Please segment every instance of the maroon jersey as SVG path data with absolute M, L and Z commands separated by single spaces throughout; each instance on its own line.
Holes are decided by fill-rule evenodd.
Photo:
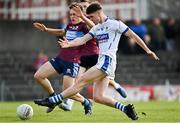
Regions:
M 81 56 L 84 56 L 95 55 L 99 53 L 99 49 L 97 44 L 96 39 L 93 39 L 87 42 L 87 43 L 82 46 L 81 52 Z
M 75 25 L 71 24 L 67 25 L 66 30 L 65 28 L 66 32 L 65 37 L 66 37 L 68 41 L 72 41 L 77 38 L 79 37 L 83 37 L 87 32 L 88 34 L 88 29 L 85 23 L 83 22 L 81 22 Z M 81 50 L 82 46 L 77 46 L 79 47 L 65 48 L 61 48 L 58 55 L 59 58 L 64 60 L 67 61 L 76 63 L 80 63 Z

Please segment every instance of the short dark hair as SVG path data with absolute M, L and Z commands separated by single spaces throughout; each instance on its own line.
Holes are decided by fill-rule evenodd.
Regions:
M 69 7 L 69 9 L 73 9 L 75 6 L 79 6 L 81 10 L 83 10 L 82 6 L 77 3 L 78 2 L 73 2 Z
M 86 14 L 90 14 L 95 12 L 99 10 L 102 10 L 102 7 L 100 3 L 98 2 L 94 2 L 92 3 L 88 6 L 86 10 Z

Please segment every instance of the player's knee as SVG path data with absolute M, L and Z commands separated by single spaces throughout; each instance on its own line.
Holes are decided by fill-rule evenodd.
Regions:
M 77 83 L 75 83 L 74 87 L 75 85 L 75 88 L 79 89 L 83 89 L 86 85 L 85 81 L 80 81 Z
M 34 74 L 34 79 L 36 80 L 43 79 L 43 76 L 37 72 Z
M 86 78 L 84 76 L 80 76 L 77 80 L 76 82 L 81 85 L 85 84 L 86 82 Z
M 86 80 L 86 78 L 82 75 L 80 76 L 79 77 L 79 82 L 82 82 Z
M 93 97 L 93 98 L 95 102 L 100 103 L 102 102 L 102 100 L 100 96 L 96 95 Z

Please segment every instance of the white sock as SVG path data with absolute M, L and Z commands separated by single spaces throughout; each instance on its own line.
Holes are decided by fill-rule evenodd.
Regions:
M 75 101 L 71 99 L 67 99 L 64 103 L 65 104 L 67 109 L 71 110 L 74 102 Z

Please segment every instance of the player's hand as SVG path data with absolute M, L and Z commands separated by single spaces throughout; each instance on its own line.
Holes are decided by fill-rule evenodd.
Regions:
M 75 12 L 76 16 L 80 17 L 81 19 L 84 15 L 81 9 L 78 5 L 77 5 L 73 7 L 73 9 Z
M 47 27 L 43 24 L 36 22 L 32 24 L 34 25 L 33 26 L 38 29 L 42 31 L 46 31 L 47 29 Z
M 147 54 L 151 56 L 149 57 L 151 57 L 156 60 L 160 60 L 158 56 L 153 52 L 152 51 L 148 51 Z
M 66 48 L 70 47 L 69 41 L 64 37 L 63 36 L 63 40 L 61 39 L 59 39 L 58 43 L 62 48 Z

